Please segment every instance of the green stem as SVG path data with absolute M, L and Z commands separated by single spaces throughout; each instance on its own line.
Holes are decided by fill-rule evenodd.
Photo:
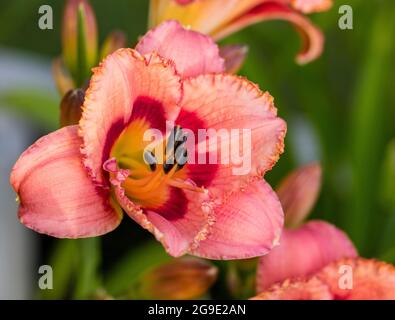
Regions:
M 76 281 L 73 298 L 78 299 L 86 299 L 92 297 L 96 289 L 99 287 L 100 281 L 98 274 L 98 269 L 101 261 L 100 248 L 100 240 L 97 236 L 96 238 L 79 239 L 78 242 L 78 268 L 76 271 Z

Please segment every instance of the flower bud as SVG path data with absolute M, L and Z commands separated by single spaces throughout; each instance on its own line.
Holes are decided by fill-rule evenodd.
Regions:
M 321 166 L 317 163 L 313 163 L 300 168 L 299 168 L 286 177 L 280 184 L 276 191 L 283 208 L 285 216 L 285 225 L 288 227 L 294 227 L 299 225 L 311 211 L 317 199 L 321 185 Z
M 75 89 L 67 92 L 63 98 L 61 102 L 60 109 L 60 126 L 62 127 L 70 125 L 78 124 L 81 117 L 82 111 L 82 107 L 84 100 L 85 92 L 81 89 Z
M 75 86 L 73 81 L 65 69 L 61 58 L 57 58 L 53 60 L 52 65 L 52 71 L 53 77 L 55 81 L 56 86 L 61 96 L 63 96 L 70 90 L 74 89 L 76 87 Z
M 248 46 L 244 45 L 234 44 L 232 45 L 225 45 L 221 47 L 220 48 L 220 55 L 225 61 L 225 71 L 228 73 L 237 73 L 241 68 L 248 52 Z
M 123 31 L 116 31 L 112 32 L 106 39 L 102 47 L 100 55 L 100 59 L 104 59 L 103 58 L 117 50 L 117 49 L 126 47 L 126 43 L 127 41 L 125 33 L 121 32 Z
M 62 38 L 63 55 L 64 61 L 70 72 L 78 88 L 87 79 L 90 77 L 92 67 L 96 65 L 97 61 L 97 33 L 96 20 L 92 9 L 87 0 L 68 0 L 65 7 L 63 19 Z
M 166 263 L 152 269 L 143 275 L 137 287 L 137 294 L 140 298 L 147 299 L 195 299 L 200 297 L 205 294 L 215 281 L 217 277 L 217 268 L 208 262 L 200 259 L 192 258 L 181 258 Z

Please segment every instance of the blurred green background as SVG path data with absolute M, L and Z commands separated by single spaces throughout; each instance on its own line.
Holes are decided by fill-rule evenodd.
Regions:
M 330 221 L 346 231 L 354 242 L 362 256 L 379 258 L 395 264 L 395 139 L 395 0 L 336 0 L 331 11 L 314 15 L 310 18 L 324 31 L 326 42 L 324 54 L 316 61 L 305 66 L 295 65 L 294 58 L 299 48 L 300 40 L 296 32 L 288 23 L 277 21 L 265 22 L 248 28 L 226 39 L 223 43 L 246 43 L 251 48 L 241 73 L 273 95 L 280 115 L 288 124 L 285 154 L 267 177 L 273 186 L 291 170 L 309 161 L 320 160 L 323 166 L 324 182 L 319 201 L 312 216 Z M 102 239 L 103 257 L 94 256 L 96 243 L 84 242 L 91 255 L 70 259 L 71 254 L 76 252 L 76 242 L 70 241 L 55 242 L 45 237 L 40 237 L 41 256 L 38 263 L 49 260 L 63 265 L 64 273 L 57 276 L 59 281 L 67 282 L 69 269 L 79 259 L 89 261 L 84 278 L 78 285 L 81 296 L 91 280 L 90 272 L 101 263 L 105 271 L 116 270 L 103 282 L 116 290 L 124 281 L 125 275 L 129 277 L 151 263 L 169 258 L 156 246 L 146 242 L 147 234 L 125 218 L 120 228 Z M 60 41 L 61 21 L 63 1 L 45 0 L 0 0 L 0 49 L 14 49 L 44 60 L 47 64 L 61 53 Z M 8 112 L 18 114 L 34 124 L 37 135 L 44 134 L 58 127 L 58 106 L 60 99 L 56 92 L 41 91 L 33 87 L 17 86 L 0 93 L 0 102 L 4 101 Z M 101 41 L 114 29 L 120 29 L 127 33 L 129 46 L 134 46 L 138 36 L 146 33 L 148 0 L 91 0 L 96 13 Z M 51 4 L 54 14 L 54 30 L 43 30 L 38 29 L 38 9 L 41 4 Z M 338 7 L 343 4 L 351 5 L 354 11 L 354 30 L 340 30 L 338 26 Z M 62 246 L 56 255 L 50 253 L 53 246 Z

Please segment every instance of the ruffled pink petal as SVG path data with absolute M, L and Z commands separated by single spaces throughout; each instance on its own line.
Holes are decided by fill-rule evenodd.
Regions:
M 69 126 L 54 132 L 40 139 L 23 153 L 16 163 L 11 173 L 10 182 L 20 199 L 19 219 L 26 226 L 38 232 L 61 238 L 76 238 L 97 236 L 112 231 L 121 221 L 122 213 L 116 205 L 112 206 L 109 193 L 99 187 L 95 187 L 82 162 L 80 151 L 82 140 L 77 134 L 78 126 Z
M 275 1 L 269 1 L 261 4 L 220 28 L 216 30 L 213 34 L 214 39 L 221 39 L 247 26 L 263 21 L 276 19 L 285 20 L 290 22 L 301 32 L 303 42 L 303 47 L 295 60 L 300 64 L 305 64 L 315 59 L 321 55 L 324 43 L 324 38 L 321 31 L 315 26 L 305 17 L 300 13 L 289 8 L 288 5 L 279 3 Z
M 117 169 L 115 159 L 110 159 L 105 164 L 106 170 L 117 174 L 110 180 L 114 188 L 115 195 L 118 202 L 131 218 L 154 235 L 156 239 L 162 243 L 166 251 L 171 255 L 177 257 L 185 254 L 196 246 L 200 241 L 206 237 L 210 226 L 213 222 L 213 212 L 210 206 L 208 194 L 202 193 L 198 193 L 186 190 L 182 190 L 174 188 L 170 188 L 171 195 L 168 201 L 164 205 L 159 208 L 151 209 L 145 209 L 134 203 L 126 196 L 125 191 L 122 186 L 122 182 L 126 179 L 129 174 L 128 170 Z
M 178 102 L 181 97 L 181 88 L 180 79 L 176 74 L 173 65 L 154 54 L 143 57 L 136 51 L 129 49 L 119 49 L 104 60 L 99 67 L 94 69 L 94 73 L 87 91 L 83 108 L 82 118 L 80 122 L 80 134 L 83 139 L 83 149 L 84 161 L 96 183 L 105 185 L 107 179 L 102 168 L 103 163 L 109 158 L 109 153 L 114 142 L 133 116 L 151 117 L 156 126 L 159 120 L 164 128 L 166 120 L 174 121 L 179 112 Z
M 344 257 L 353 257 L 357 256 L 356 250 L 347 235 L 332 225 L 323 221 L 310 221 L 300 228 L 288 230 L 284 229 L 280 241 L 280 245 L 276 248 L 267 256 L 260 258 L 257 276 L 257 293 L 261 292 L 265 290 L 275 283 L 284 281 L 285 279 L 306 276 L 318 271 L 323 267 L 329 263 Z
M 354 259 L 343 259 L 329 265 L 317 274 L 317 277 L 323 282 L 327 284 L 331 292 L 336 300 L 395 300 L 395 266 L 383 262 L 361 258 Z M 353 283 L 348 283 L 347 286 L 338 285 L 343 283 L 341 277 L 345 275 L 347 268 L 352 271 L 351 278 Z M 346 287 L 351 284 L 351 288 Z
M 327 285 L 314 276 L 313 278 L 306 280 L 303 279 L 294 281 L 287 280 L 280 284 L 273 285 L 269 290 L 262 293 L 251 299 L 252 300 L 332 300 L 333 298 L 332 294 L 329 289 Z
M 169 254 L 176 257 L 193 251 L 199 244 L 202 240 L 206 238 L 211 226 L 214 222 L 214 214 L 209 201 L 207 194 L 196 194 L 196 192 L 185 190 L 174 189 L 174 197 L 169 200 L 163 208 L 154 211 L 146 210 L 147 219 L 159 230 L 162 235 L 161 241 Z
M 281 206 L 276 195 L 269 185 L 264 180 L 258 180 L 245 188 L 231 195 L 221 203 L 214 204 L 215 223 L 211 226 L 207 239 L 200 241 L 199 245 L 190 252 L 195 255 L 211 259 L 244 259 L 263 255 L 269 252 L 274 246 L 278 245 L 279 238 L 283 225 L 283 214 Z
M 273 104 L 273 98 L 267 93 L 262 93 L 257 86 L 243 78 L 231 75 L 206 75 L 184 81 L 184 98 L 182 102 L 182 110 L 176 122 L 182 127 L 193 131 L 197 145 L 195 151 L 205 155 L 202 145 L 206 145 L 206 151 L 217 156 L 217 164 L 209 164 L 209 158 L 204 165 L 199 163 L 199 159 L 195 156 L 195 164 L 188 163 L 184 169 L 188 175 L 199 187 L 203 186 L 209 189 L 211 196 L 218 198 L 224 197 L 230 192 L 236 192 L 257 177 L 261 178 L 265 173 L 272 168 L 283 151 L 286 128 L 286 123 L 280 118 L 275 115 L 277 111 Z M 211 140 L 207 145 L 205 140 L 199 143 L 199 129 L 215 131 L 220 138 Z M 236 142 L 240 143 L 237 149 L 231 145 Z M 229 154 L 222 159 L 222 154 Z M 226 134 L 221 136 L 221 131 Z
M 165 58 L 174 61 L 177 71 L 184 77 L 193 77 L 201 74 L 212 73 L 220 73 L 224 71 L 224 60 L 220 57 L 218 47 L 213 40 L 209 37 L 200 33 L 183 28 L 179 22 L 173 20 L 164 22 L 157 27 L 150 31 L 141 39 L 136 48 L 141 54 L 147 54 L 152 52 L 156 52 Z

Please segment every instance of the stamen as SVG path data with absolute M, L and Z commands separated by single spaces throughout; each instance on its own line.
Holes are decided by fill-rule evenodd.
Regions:
M 177 188 L 189 190 L 201 193 L 205 193 L 209 192 L 205 189 L 203 188 L 200 188 L 194 185 L 184 181 L 177 179 L 170 179 L 168 182 L 169 185 Z
M 185 133 L 181 131 L 182 129 L 180 131 L 181 133 L 176 140 L 174 148 L 174 150 L 178 150 L 177 149 L 181 144 L 185 144 L 187 140 L 187 133 Z
M 146 163 L 149 164 L 151 171 L 155 171 L 156 170 L 156 166 L 157 164 L 155 156 L 153 152 L 151 151 L 145 151 L 143 156 Z
M 168 138 L 166 149 L 166 160 L 164 166 L 163 164 L 163 169 L 166 175 L 175 165 L 178 172 L 186 163 L 187 161 L 187 152 L 186 148 L 187 134 L 183 132 L 181 126 L 175 126 L 172 132 Z
M 193 181 L 180 179 L 176 173 L 184 167 L 188 159 L 188 154 L 186 146 L 188 136 L 180 126 L 175 126 L 173 130 L 166 140 L 162 141 L 166 148 L 164 155 L 155 155 L 155 151 L 147 150 L 143 151 L 143 161 L 132 153 L 122 153 L 118 159 L 119 170 L 124 170 L 128 173 L 120 183 L 125 190 L 128 197 L 140 203 L 152 205 L 154 203 L 160 203 L 165 200 L 167 187 L 173 187 L 201 193 L 207 193 L 206 189 L 198 187 Z M 158 160 L 160 156 L 165 159 L 162 165 L 162 159 Z
M 166 158 L 167 158 L 174 154 L 174 152 L 177 141 L 180 141 L 182 136 L 182 128 L 179 126 L 175 126 L 169 136 L 167 140 L 166 149 Z
M 185 142 L 181 144 L 180 144 L 175 153 L 176 162 L 180 169 L 185 165 L 188 159 L 187 157 L 188 155 L 186 147 L 186 142 Z
M 174 157 L 172 156 L 170 156 L 163 165 L 163 169 L 166 175 L 167 174 L 168 174 L 170 170 L 174 167 L 175 163 L 174 162 Z

